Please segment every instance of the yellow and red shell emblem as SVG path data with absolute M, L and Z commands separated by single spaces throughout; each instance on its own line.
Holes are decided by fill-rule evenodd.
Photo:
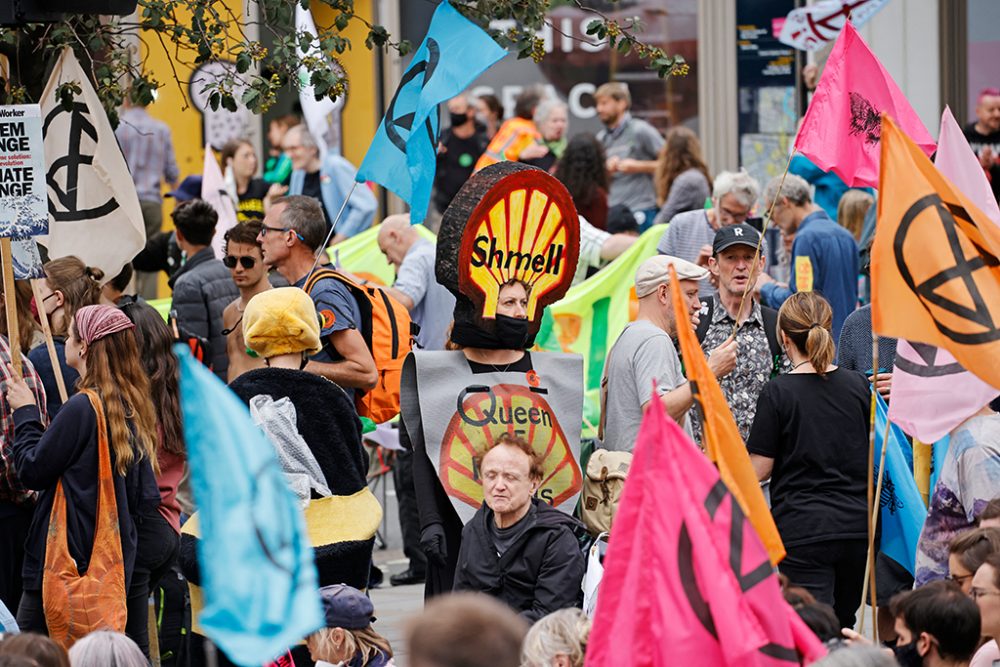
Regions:
M 481 318 L 495 319 L 500 287 L 511 280 L 519 280 L 529 288 L 527 314 L 529 320 L 538 321 L 544 307 L 561 297 L 570 286 L 575 272 L 579 253 L 579 222 L 571 197 L 559 181 L 541 170 L 527 169 L 505 176 L 489 189 L 472 212 L 464 231 L 458 257 L 459 288 L 481 308 Z
M 582 489 L 582 474 L 565 434 L 544 396 L 523 385 L 499 384 L 492 387 L 476 387 L 479 391 L 461 394 L 459 409 L 450 420 L 441 445 L 439 465 L 439 476 L 447 495 L 478 509 L 484 500 L 479 471 L 473 459 L 502 433 L 508 432 L 525 438 L 543 459 L 543 479 L 538 492 L 539 498 L 556 506 L 574 497 Z

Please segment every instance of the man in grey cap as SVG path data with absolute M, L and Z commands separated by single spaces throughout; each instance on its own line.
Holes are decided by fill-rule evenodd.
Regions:
M 693 403 L 691 388 L 683 374 L 677 351 L 672 341 L 680 326 L 697 326 L 701 304 L 698 297 L 699 281 L 707 277 L 706 270 L 688 261 L 671 256 L 659 255 L 646 260 L 636 272 L 635 288 L 639 303 L 637 319 L 627 325 L 608 354 L 602 384 L 602 422 L 604 447 L 613 451 L 632 451 L 645 408 L 654 397 L 653 381 L 656 381 L 656 398 L 662 401 L 669 415 L 691 435 L 691 425 L 686 416 Z M 714 374 L 721 379 L 735 368 L 737 343 L 729 338 L 710 353 L 708 363 Z M 672 303 L 669 268 L 671 264 L 676 270 L 681 292 L 691 319 L 683 323 L 676 320 Z

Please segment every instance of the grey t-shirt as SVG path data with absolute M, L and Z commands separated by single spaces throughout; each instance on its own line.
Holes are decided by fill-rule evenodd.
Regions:
M 657 381 L 657 396 L 663 395 L 687 382 L 683 374 L 679 357 L 673 343 L 667 333 L 646 320 L 638 320 L 628 324 L 613 346 L 607 358 L 605 372 L 608 378 L 604 448 L 614 451 L 633 451 L 643 415 L 642 405 L 653 398 L 653 380 Z M 690 420 L 685 418 L 683 426 L 688 435 L 692 436 Z
M 410 247 L 401 264 L 393 287 L 410 297 L 414 301 L 414 306 L 410 313 L 412 321 L 421 328 L 415 340 L 422 349 L 431 350 L 443 350 L 446 342 L 447 329 L 453 318 L 455 303 L 455 298 L 446 288 L 437 282 L 435 275 L 435 264 L 436 246 L 428 240 L 421 238 Z
M 647 161 L 656 160 L 665 141 L 656 129 L 646 122 L 626 114 L 619 125 L 612 130 L 604 129 L 599 132 L 598 139 L 603 144 L 607 157 L 628 158 Z M 656 194 L 651 173 L 634 173 L 626 174 L 617 172 L 612 174 L 608 199 L 608 206 L 626 204 L 633 212 L 637 212 L 657 207 Z

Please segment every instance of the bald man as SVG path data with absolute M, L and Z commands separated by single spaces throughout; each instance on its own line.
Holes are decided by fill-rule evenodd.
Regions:
M 379 229 L 377 241 L 381 251 L 396 270 L 396 281 L 386 290 L 410 310 L 411 319 L 421 328 L 415 339 L 421 349 L 432 350 L 443 350 L 446 342 L 448 328 L 453 318 L 455 299 L 450 292 L 436 281 L 435 265 L 436 246 L 430 241 L 422 237 L 416 228 L 410 225 L 409 216 L 405 214 L 390 216 L 384 220 Z

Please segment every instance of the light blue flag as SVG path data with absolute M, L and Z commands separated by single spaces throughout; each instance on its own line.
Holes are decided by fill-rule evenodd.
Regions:
M 943 468 L 944 462 L 950 443 L 950 435 L 946 435 L 932 445 L 932 456 L 931 471 L 929 483 L 929 494 L 932 498 L 934 493 L 940 473 Z
M 300 509 L 285 480 L 274 447 L 254 423 L 246 406 L 210 371 L 194 359 L 185 345 L 176 345 L 181 370 L 180 394 L 191 485 L 198 507 L 199 529 L 198 558 L 205 603 L 200 619 L 205 635 L 215 642 L 233 662 L 242 665 L 260 665 L 283 652 L 323 625 L 314 557 Z
M 880 511 L 879 520 L 882 527 L 881 551 L 907 569 L 910 573 L 914 573 L 916 549 L 927 511 L 914 479 L 912 468 L 912 449 L 903 432 L 898 426 L 893 423 L 890 427 L 880 501 Z M 877 483 L 879 457 L 885 432 L 888 408 L 881 396 L 876 393 L 877 402 L 875 427 L 876 431 L 875 450 L 876 454 L 874 476 Z
M 438 105 L 459 94 L 483 72 L 505 55 L 506 51 L 478 26 L 461 15 L 449 2 L 444 1 L 435 10 L 428 32 L 405 72 L 356 176 L 357 182 L 374 181 L 391 190 L 409 203 L 411 208 L 411 223 L 417 224 L 423 221 L 428 210 L 435 173 L 439 125 Z

